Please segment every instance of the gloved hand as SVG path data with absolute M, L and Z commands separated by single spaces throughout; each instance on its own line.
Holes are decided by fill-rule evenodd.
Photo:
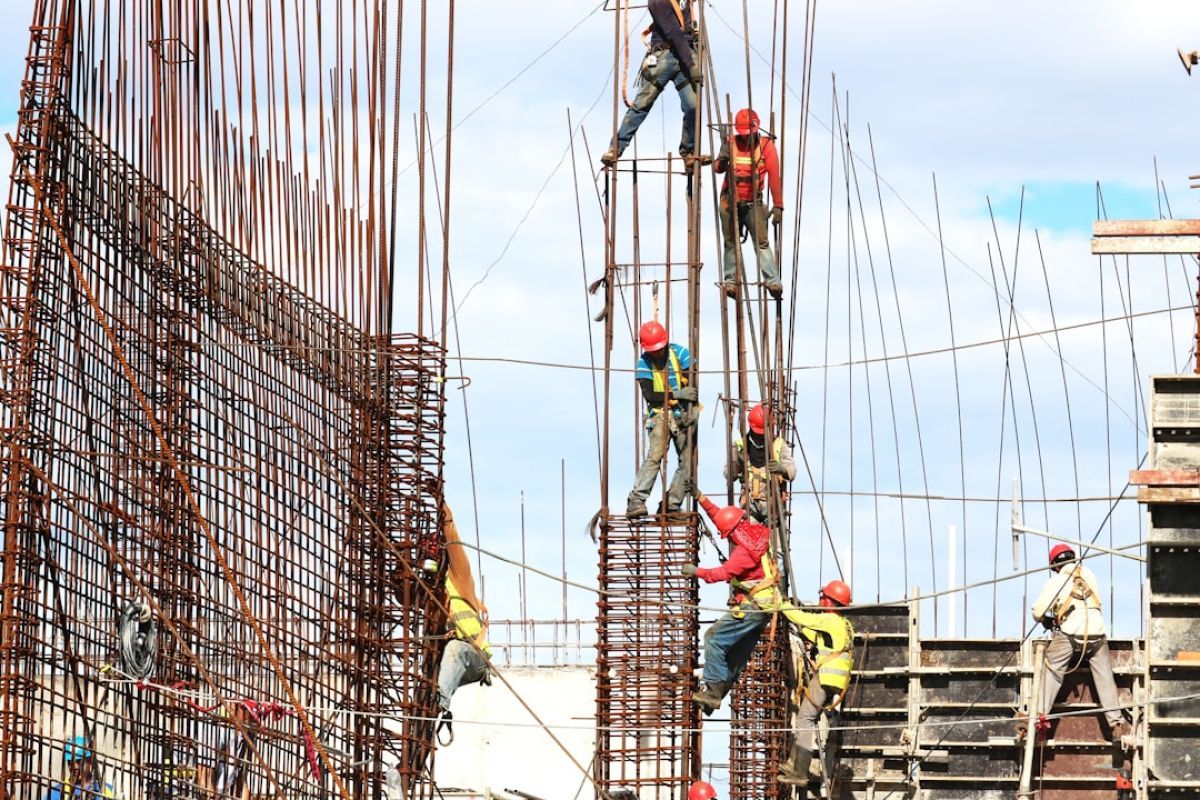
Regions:
M 682 574 L 686 577 L 696 577 L 698 568 L 695 564 L 688 563 L 683 565 L 682 570 Z
M 692 85 L 698 90 L 703 84 L 703 75 L 701 63 L 693 62 L 689 75 Z
M 1055 629 L 1055 621 L 1053 617 L 1046 615 L 1041 618 L 1040 622 L 1044 629 L 1051 632 Z
M 785 469 L 781 461 L 777 460 L 771 460 L 768 464 L 768 470 L 771 474 L 780 475 L 785 475 L 786 473 Z
M 777 206 L 772 208 L 770 214 L 771 222 L 777 226 L 782 224 L 783 216 L 783 208 Z
M 672 395 L 675 399 L 686 402 L 696 402 L 698 397 L 697 387 L 692 386 L 684 387 L 674 391 Z
M 699 503 L 703 500 L 704 497 L 698 487 L 693 486 L 690 493 L 693 498 Z

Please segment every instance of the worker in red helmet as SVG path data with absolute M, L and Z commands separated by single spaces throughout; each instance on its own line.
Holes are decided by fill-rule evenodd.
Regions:
M 747 417 L 749 431 L 745 437 L 739 437 L 734 441 L 732 459 L 726 468 L 726 477 L 738 480 L 741 484 L 740 504 L 755 521 L 766 525 L 769 519 L 770 487 L 772 480 L 778 486 L 781 498 L 786 501 L 786 485 L 795 478 L 797 470 L 790 448 L 781 436 L 775 436 L 769 449 L 765 438 L 766 426 L 768 421 L 764 406 L 760 403 L 752 408 Z
M 665 328 L 656 320 L 641 325 L 639 339 L 642 351 L 635 368 L 635 376 L 646 402 L 645 427 L 648 438 L 647 451 L 627 500 L 627 515 L 634 518 L 647 515 L 646 502 L 667 454 L 668 442 L 672 442 L 678 458 L 678 463 L 667 493 L 665 511 L 669 513 L 678 511 L 691 490 L 692 442 L 698 412 L 696 387 L 688 385 L 687 371 L 693 366 L 688 348 L 670 342 Z
M 1073 548 L 1069 544 L 1061 543 L 1054 546 L 1049 553 L 1050 568 L 1053 573 L 1032 606 L 1033 618 L 1054 633 L 1045 651 L 1041 680 L 1041 692 L 1036 710 L 1043 730 L 1049 729 L 1044 717 L 1051 710 L 1067 672 L 1088 662 L 1097 695 L 1107 721 L 1112 741 L 1118 741 L 1132 731 L 1120 708 L 1108 646 L 1099 589 L 1095 575 L 1079 561 Z M 1018 722 L 1018 737 L 1026 734 L 1027 722 Z
M 753 237 L 758 268 L 763 283 L 773 297 L 780 298 L 782 291 L 778 269 L 768 236 L 768 217 L 763 200 L 764 184 L 769 186 L 772 203 L 770 219 L 777 226 L 781 224 L 783 212 L 782 185 L 777 152 L 771 137 L 761 134 L 759 116 L 752 109 L 741 109 L 734 120 L 734 133 L 726 138 L 713 167 L 716 173 L 732 172 L 732 184 L 727 176 L 721 188 L 720 217 L 724 238 L 723 277 L 722 290 L 731 298 L 737 297 L 737 250 L 747 234 Z
M 680 153 L 690 167 L 695 147 L 695 122 L 696 94 L 703 81 L 703 70 L 695 46 L 693 9 L 691 0 L 648 0 L 646 5 L 651 18 L 649 48 L 639 71 L 639 88 L 623 119 L 615 140 L 601 157 L 602 163 L 609 167 L 615 163 L 629 144 L 656 101 L 668 84 L 673 84 L 679 96 L 683 118 L 680 147 Z
M 770 549 L 770 529 L 746 519 L 743 509 L 736 506 L 719 507 L 697 491 L 696 498 L 721 535 L 732 543 L 729 558 L 719 567 L 707 568 L 685 563 L 682 574 L 696 577 L 708 583 L 729 582 L 733 590 L 731 608 L 710 626 L 704 637 L 703 690 L 692 696 L 707 716 L 719 707 L 724 697 L 743 671 L 753 650 L 779 603 L 778 570 Z
M 780 612 L 797 627 L 804 645 L 801 654 L 802 663 L 797 665 L 797 674 L 803 676 L 798 690 L 800 694 L 791 758 L 781 766 L 778 782 L 785 785 L 808 785 L 814 778 L 810 771 L 814 765 L 813 756 L 816 750 L 816 731 L 822 714 L 837 708 L 848 688 L 853 662 L 854 630 L 850 622 L 842 616 L 841 609 L 853 602 L 850 586 L 841 580 L 831 580 L 819 592 L 819 605 L 822 611 L 809 613 L 786 602 Z
M 696 781 L 691 784 L 688 793 L 687 800 L 716 800 L 717 796 L 716 790 L 710 783 L 703 781 Z

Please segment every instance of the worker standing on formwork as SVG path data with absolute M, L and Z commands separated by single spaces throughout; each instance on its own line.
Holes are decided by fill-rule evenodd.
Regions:
M 776 436 L 768 450 L 765 435 L 767 419 L 764 406 L 759 403 L 752 408 L 747 416 L 749 431 L 745 437 L 738 437 L 734 442 L 733 459 L 727 467 L 726 476 L 742 482 L 740 504 L 753 520 L 761 524 L 767 524 L 769 519 L 770 485 L 773 480 L 778 487 L 780 497 L 786 499 L 786 484 L 794 479 L 797 471 L 791 450 L 782 437 Z
M 691 1 L 687 0 L 649 0 L 647 7 L 653 21 L 647 32 L 650 36 L 648 53 L 642 63 L 639 78 L 639 89 L 618 130 L 616 139 L 601 157 L 602 163 L 609 167 L 615 163 L 627 147 L 659 96 L 668 83 L 673 83 L 678 93 L 683 117 L 679 153 L 690 167 L 695 151 L 695 115 L 697 92 L 703 81 L 702 68 L 697 52 Z
M 1037 700 L 1038 732 L 1048 733 L 1049 723 L 1044 717 L 1051 710 L 1066 674 L 1088 662 L 1098 699 L 1108 723 L 1111 740 L 1118 741 L 1132 731 L 1118 706 L 1119 700 L 1110 657 L 1096 576 L 1078 561 L 1075 552 L 1070 545 L 1060 543 L 1051 549 L 1049 556 L 1050 568 L 1054 573 L 1042 590 L 1032 608 L 1033 618 L 1054 632 L 1045 652 L 1041 680 L 1041 694 Z M 1017 726 L 1018 737 L 1024 736 L 1028 726 L 1023 722 Z
M 723 274 L 722 288 L 727 297 L 736 298 L 738 289 L 737 254 L 744 231 L 753 237 L 759 274 L 769 293 L 777 299 L 783 294 L 778 269 L 768 235 L 767 213 L 763 201 L 764 182 L 769 186 L 773 206 L 769 215 L 773 225 L 780 226 L 783 214 L 782 185 L 777 151 L 771 138 L 761 135 L 759 117 L 752 109 L 742 109 L 737 113 L 734 123 L 734 135 L 727 138 L 712 168 L 718 173 L 732 172 L 734 187 L 730 190 L 728 175 L 721 188 L 719 212 L 724 239 Z
M 707 716 L 718 708 L 732 685 L 742 673 L 764 628 L 773 620 L 773 610 L 779 607 L 778 570 L 770 549 L 770 530 L 764 526 L 746 519 L 744 510 L 736 506 L 718 507 L 697 491 L 696 498 L 723 538 L 731 539 L 732 548 L 728 559 L 719 567 L 707 568 L 685 563 L 683 575 L 696 577 L 708 583 L 728 581 L 734 592 L 730 609 L 709 628 L 704 637 L 703 689 L 692 697 Z
M 666 329 L 655 320 L 641 325 L 639 336 L 642 353 L 636 365 L 635 376 L 647 405 L 645 426 L 648 436 L 647 452 L 627 500 L 627 515 L 633 519 L 647 514 L 646 503 L 667 452 L 668 441 L 672 441 L 679 460 L 667 493 L 666 513 L 678 511 L 691 489 L 691 475 L 693 436 L 697 413 L 697 393 L 695 387 L 688 387 L 685 373 L 693 364 L 687 347 L 669 342 Z
M 487 621 L 487 609 L 476 595 L 470 564 L 459 538 L 455 522 L 448 506 L 443 505 L 444 525 L 448 562 L 445 585 L 449 614 L 449 637 L 441 658 L 438 680 L 438 702 L 441 714 L 441 727 L 447 730 L 452 741 L 452 715 L 450 711 L 451 698 L 460 686 L 472 683 L 490 684 L 490 665 L 491 649 L 486 637 Z
M 787 619 L 798 627 L 803 641 L 803 668 L 796 671 L 804 676 L 799 689 L 801 695 L 790 762 L 782 765 L 778 781 L 786 785 L 808 785 L 813 777 L 810 772 L 816 747 L 816 731 L 821 715 L 838 708 L 847 690 L 853 663 L 854 630 L 850 622 L 842 616 L 840 610 L 851 603 L 851 588 L 841 580 L 832 580 L 821 589 L 819 599 L 822 612 L 807 612 L 789 605 L 782 611 Z

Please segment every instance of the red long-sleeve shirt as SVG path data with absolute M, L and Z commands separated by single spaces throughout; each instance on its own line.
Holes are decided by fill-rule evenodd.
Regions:
M 729 538 L 733 544 L 729 557 L 724 564 L 718 567 L 697 569 L 697 577 L 709 583 L 737 580 L 748 582 L 755 582 L 764 578 L 761 558 L 767 551 L 770 540 L 770 530 L 764 526 L 743 519 L 731 533 Z M 702 497 L 700 503 L 711 520 L 719 507 L 706 497 Z
M 766 185 L 769 189 L 772 206 L 783 208 L 783 189 L 777 151 L 771 138 L 762 137 L 759 155 L 761 162 L 755 166 L 761 167 L 760 176 L 765 173 Z M 741 150 L 743 156 L 753 153 L 754 147 L 750 137 L 732 137 L 726 140 L 718 158 L 714 163 L 714 171 L 720 174 L 729 170 L 732 149 Z M 750 181 L 737 181 L 736 194 L 738 200 L 753 200 Z M 728 197 L 727 175 L 721 189 L 722 198 Z M 761 183 L 758 188 L 761 198 L 763 187 Z

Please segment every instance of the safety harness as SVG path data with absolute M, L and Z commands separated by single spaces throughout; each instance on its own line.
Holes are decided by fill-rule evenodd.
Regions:
M 760 467 L 753 465 L 750 460 L 748 447 L 740 436 L 734 443 L 735 448 L 744 456 L 746 465 L 741 498 L 743 507 L 750 501 L 766 501 L 769 495 L 768 490 L 771 480 L 767 462 Z M 784 440 L 780 437 L 775 438 L 771 452 L 771 460 L 778 461 L 781 457 Z M 786 494 L 784 498 L 786 503 Z
M 1058 626 L 1077 608 L 1082 607 L 1085 612 L 1093 609 L 1100 610 L 1102 606 L 1100 598 L 1084 578 L 1082 572 L 1082 565 L 1077 563 L 1070 576 L 1071 588 L 1069 595 L 1057 604 L 1055 611 L 1055 621 Z

